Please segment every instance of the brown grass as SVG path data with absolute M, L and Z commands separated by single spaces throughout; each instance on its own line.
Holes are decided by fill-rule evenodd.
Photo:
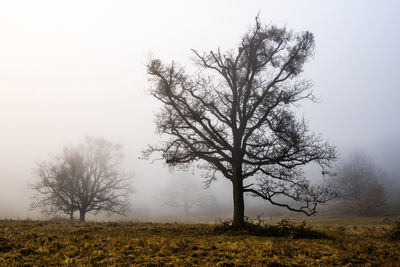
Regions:
M 361 264 L 397 266 L 400 261 L 400 241 L 390 241 L 386 233 L 390 226 L 382 225 L 313 225 L 312 229 L 325 233 L 330 239 L 311 239 L 284 237 L 266 237 L 215 231 L 216 225 L 205 225 L 134 223 L 125 222 L 117 223 L 75 223 L 47 221 L 0 221 L 0 266 L 12 266 L 31 265 L 35 266 L 64 265 L 170 265 L 181 266 L 198 265 L 225 266 L 290 265 L 357 265 Z

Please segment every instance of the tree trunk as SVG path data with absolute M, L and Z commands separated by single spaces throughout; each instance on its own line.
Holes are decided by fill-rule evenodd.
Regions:
M 189 213 L 189 204 L 187 199 L 185 197 L 184 202 L 184 209 L 185 215 L 188 215 Z
M 243 185 L 243 180 L 241 179 L 241 175 L 236 175 L 240 177 L 234 177 L 233 180 L 233 200 L 234 204 L 233 221 L 232 226 L 234 230 L 242 229 L 245 225 L 244 220 L 244 206 Z
M 70 221 L 73 222 L 73 210 L 71 210 L 70 213 Z
M 85 215 L 86 211 L 84 211 L 80 210 L 80 222 L 84 222 L 85 220 Z

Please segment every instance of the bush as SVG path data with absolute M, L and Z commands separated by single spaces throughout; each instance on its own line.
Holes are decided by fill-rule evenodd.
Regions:
M 259 218 L 255 219 L 251 219 L 246 216 L 245 228 L 241 230 L 237 231 L 233 231 L 232 224 L 232 220 L 219 221 L 214 228 L 214 232 L 219 233 L 227 232 L 239 234 L 247 234 L 259 236 L 278 237 L 303 238 L 315 239 L 330 238 L 325 234 L 311 229 L 311 227 L 306 225 L 305 220 L 301 223 L 297 223 L 292 221 L 288 219 L 282 219 L 279 223 L 275 224 L 267 225 L 264 221 Z
M 388 232 L 389 238 L 394 241 L 399 240 L 400 240 L 400 219 L 394 220 L 389 219 L 385 219 L 385 221 L 387 221 L 391 223 L 391 227 Z

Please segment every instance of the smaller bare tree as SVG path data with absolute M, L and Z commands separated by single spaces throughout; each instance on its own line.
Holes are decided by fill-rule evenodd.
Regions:
M 381 184 L 376 181 L 374 181 L 367 184 L 363 192 L 358 199 L 355 200 L 355 207 L 358 211 L 360 215 L 373 215 L 379 212 L 382 207 L 386 204 L 385 199 L 385 195 L 384 188 Z
M 361 214 L 367 214 L 369 210 L 375 209 L 379 207 L 382 207 L 385 202 L 384 199 L 384 187 L 381 185 L 384 174 L 365 153 L 361 152 L 354 153 L 345 161 L 336 168 L 337 176 L 333 177 L 330 181 L 332 187 L 339 195 L 341 200 L 345 203 L 348 208 L 354 209 Z
M 116 145 L 103 139 L 96 139 L 87 137 L 84 144 L 64 148 L 63 153 L 59 156 L 53 158 L 49 161 L 39 163 L 36 172 L 40 180 L 31 186 L 36 191 L 36 195 L 33 197 L 32 208 L 40 207 L 43 211 L 51 213 L 63 212 L 69 214 L 72 221 L 74 211 L 79 211 L 80 215 L 80 221 L 85 221 L 86 213 L 92 211 L 96 214 L 101 211 L 124 215 L 128 207 L 128 195 L 132 191 L 130 183 L 132 175 L 124 174 L 119 167 L 123 156 L 120 145 Z
M 194 207 L 208 209 L 216 205 L 216 198 L 211 193 L 206 191 L 202 189 L 200 185 L 195 183 L 194 178 L 191 174 L 187 173 L 181 173 L 174 177 L 174 179 L 167 186 L 159 198 L 160 201 L 167 206 L 177 208 L 182 208 L 187 216 Z

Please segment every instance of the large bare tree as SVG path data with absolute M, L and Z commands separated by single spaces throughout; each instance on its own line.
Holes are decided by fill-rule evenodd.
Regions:
M 199 160 L 205 171 L 204 178 L 209 185 L 220 173 L 232 182 L 234 210 L 233 217 L 233 228 L 244 228 L 244 192 L 263 198 L 273 204 L 310 215 L 315 213 L 317 205 L 334 198 L 335 194 L 325 188 L 314 186 L 305 178 L 301 167 L 312 162 L 319 164 L 325 173 L 330 167 L 330 162 L 336 158 L 335 148 L 310 131 L 304 119 L 297 119 L 293 110 L 300 101 L 307 99 L 314 100 L 311 90 L 311 81 L 298 79 L 303 70 L 303 65 L 313 55 L 314 43 L 313 34 L 309 32 L 295 33 L 284 28 L 262 25 L 256 17 L 256 23 L 243 37 L 237 49 L 224 52 L 219 50 L 203 53 L 193 50 L 198 72 L 192 75 L 187 74 L 183 68 L 174 63 L 167 65 L 156 59 L 149 60 L 148 67 L 151 94 L 163 104 L 162 110 L 157 114 L 156 123 L 158 133 L 170 137 L 159 146 L 149 146 L 142 155 L 147 159 L 154 152 L 160 152 L 170 166 L 185 166 Z M 301 205 L 297 206 L 289 205 L 293 200 Z
M 80 221 L 85 221 L 85 216 L 87 212 L 94 211 L 96 214 L 101 211 L 112 213 L 124 214 L 128 206 L 128 196 L 131 191 L 130 183 L 131 175 L 124 174 L 119 167 L 123 156 L 120 145 L 116 145 L 103 139 L 86 138 L 85 143 L 78 146 L 65 147 L 61 155 L 53 158 L 49 161 L 39 163 L 36 172 L 40 180 L 31 186 L 37 192 L 33 200 L 32 207 L 41 207 L 44 211 L 56 213 L 60 211 L 69 214 L 72 221 L 74 211 L 79 211 L 80 215 Z

